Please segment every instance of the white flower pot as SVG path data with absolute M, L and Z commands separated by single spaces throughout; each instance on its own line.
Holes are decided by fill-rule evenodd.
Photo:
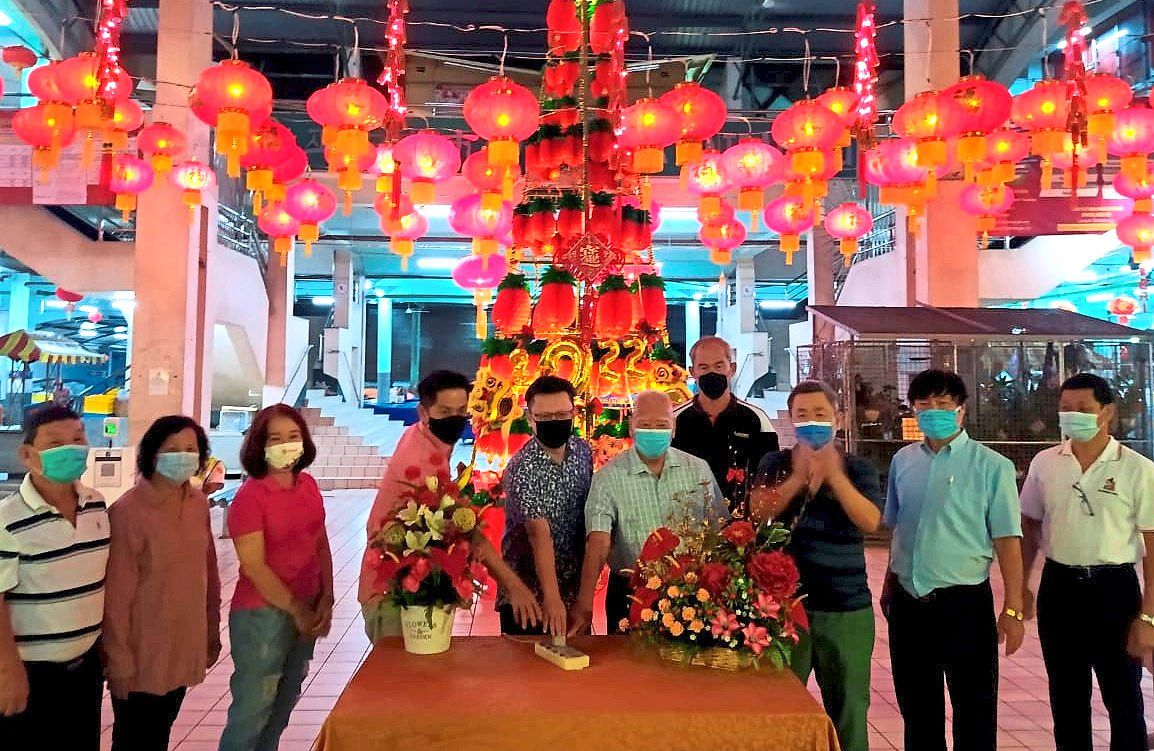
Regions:
M 407 652 L 415 654 L 438 654 L 448 650 L 451 643 L 454 612 L 453 607 L 416 606 L 401 608 L 401 622 L 404 645 Z

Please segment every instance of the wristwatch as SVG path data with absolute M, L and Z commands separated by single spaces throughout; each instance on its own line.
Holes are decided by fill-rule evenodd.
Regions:
M 1138 617 L 1140 621 L 1144 622 L 1146 625 L 1154 626 L 1154 616 L 1144 613 L 1140 613 Z
M 1007 607 L 1003 611 L 1003 615 L 1014 619 L 1020 622 L 1024 622 L 1025 616 L 1024 612 Z

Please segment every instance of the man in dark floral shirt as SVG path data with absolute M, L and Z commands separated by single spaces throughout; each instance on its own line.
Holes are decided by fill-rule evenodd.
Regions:
M 497 603 L 503 632 L 512 634 L 545 633 L 564 635 L 567 627 L 566 616 L 578 593 L 584 549 L 584 512 L 593 469 L 591 448 L 573 434 L 575 388 L 569 381 L 553 376 L 545 376 L 536 380 L 526 392 L 526 408 L 535 436 L 511 460 L 504 474 L 506 525 L 502 546 L 503 558 L 540 599 L 544 615 L 543 628 L 524 629 L 516 623 L 503 591 L 499 593 Z

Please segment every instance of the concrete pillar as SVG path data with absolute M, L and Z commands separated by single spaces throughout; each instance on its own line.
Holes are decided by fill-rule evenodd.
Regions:
M 269 303 L 265 371 L 266 392 L 264 401 L 265 405 L 278 401 L 290 376 L 289 369 L 298 367 L 296 362 L 288 362 L 288 343 L 289 321 L 293 315 L 295 272 L 295 253 L 289 253 L 283 266 L 277 258 L 272 258 L 265 276 L 265 280 Z
M 333 324 L 325 333 L 325 353 L 324 366 L 326 374 L 338 380 L 345 398 L 350 401 L 361 403 L 365 377 L 364 344 L 365 329 L 364 325 L 365 305 L 364 301 L 363 278 L 356 270 L 354 257 L 347 251 L 338 250 L 334 254 L 333 284 L 334 290 Z
M 216 196 L 203 195 L 204 207 L 193 213 L 181 201 L 181 192 L 165 180 L 159 180 L 140 198 L 134 260 L 134 285 L 136 297 L 136 320 L 147 322 L 133 332 L 132 380 L 129 437 L 137 441 L 153 420 L 165 414 L 185 413 L 207 425 L 211 403 L 211 364 L 212 326 L 206 315 L 206 271 L 210 247 L 215 246 L 216 220 Z M 212 64 L 212 5 L 201 0 L 159 0 L 156 106 L 152 117 L 173 123 L 189 137 L 188 157 L 208 161 L 208 129 L 193 116 L 187 105 L 188 92 L 202 70 Z
M 376 365 L 378 394 L 378 402 L 383 403 L 388 402 L 388 392 L 392 385 L 392 374 L 391 369 L 393 353 L 393 302 L 390 297 L 379 298 L 377 304 L 377 352 Z
M 701 307 L 699 302 L 695 300 L 690 300 L 685 305 L 685 334 L 686 340 L 684 358 L 687 365 L 689 361 L 688 357 L 689 350 L 701 337 Z
M 756 330 L 755 317 L 755 308 L 756 278 L 754 262 L 752 258 L 744 258 L 737 261 L 735 277 L 736 287 L 736 313 L 738 317 L 738 330 L 742 333 L 751 333 Z M 727 292 L 723 290 L 723 295 Z
M 907 100 L 920 92 L 932 89 L 939 90 L 953 84 L 959 77 L 960 40 L 959 35 L 959 0 L 904 0 L 903 50 L 905 94 Z

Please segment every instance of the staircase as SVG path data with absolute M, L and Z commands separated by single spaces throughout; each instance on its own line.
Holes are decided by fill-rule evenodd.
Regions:
M 310 470 L 322 491 L 333 490 L 375 488 L 379 482 L 392 452 L 404 429 L 401 423 L 345 402 L 338 397 L 325 396 L 324 391 L 308 391 L 302 413 L 313 434 L 318 453 L 316 462 Z

